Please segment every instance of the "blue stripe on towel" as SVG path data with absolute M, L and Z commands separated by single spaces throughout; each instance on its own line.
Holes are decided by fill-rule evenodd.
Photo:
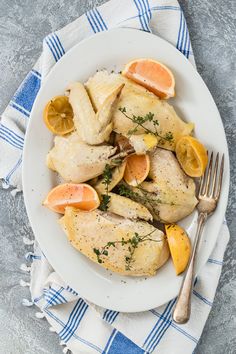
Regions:
M 22 162 L 22 155 L 12 169 L 4 179 L 4 180 L 8 185 L 10 182 L 10 180 L 15 171 L 18 169 Z
M 102 349 L 98 347 L 92 343 L 80 337 L 74 333 L 73 336 L 76 339 L 82 343 L 96 350 L 97 352 L 102 353 Z M 48 309 L 44 309 L 45 313 L 58 323 L 61 327 L 65 327 L 65 324 L 56 316 Z
M 144 349 L 145 348 L 149 341 L 153 333 L 158 326 L 161 322 L 162 318 L 164 318 L 166 313 L 167 313 L 171 305 L 171 300 L 167 305 L 161 316 L 161 317 L 157 322 L 150 333 L 149 334 L 143 344 Z
M 189 40 L 189 36 L 187 26 L 185 19 L 184 20 L 184 32 L 182 44 L 181 51 L 187 58 L 188 56 L 188 49 L 187 51 Z
M 94 20 L 96 23 L 99 29 L 99 31 L 104 31 L 105 27 L 104 29 L 103 24 L 101 21 L 99 17 L 95 11 L 96 10 L 92 9 L 91 12 L 92 15 Z
M 66 337 L 64 335 L 62 339 L 66 342 L 71 338 L 77 329 L 88 308 L 88 304 L 84 303 L 82 308 L 75 318 L 72 324 L 72 326 Z
M 141 15 L 143 18 L 146 28 L 148 28 L 149 33 L 150 32 L 149 25 L 149 17 L 148 8 L 147 8 L 145 0 L 138 0 L 139 4 L 140 4 L 141 14 Z
M 142 12 L 139 0 L 133 0 L 136 7 L 138 11 L 138 15 L 141 26 L 144 31 L 149 31 L 149 27 L 148 29 L 142 15 Z
M 116 334 L 117 332 L 116 328 L 115 330 L 114 328 L 109 338 L 103 351 L 102 354 L 106 354 L 108 353 L 110 354 L 110 351 L 109 350 Z
M 179 326 L 177 325 L 172 321 L 171 324 L 171 326 L 181 333 L 185 335 L 188 338 L 197 344 L 198 342 L 198 340 L 194 337 L 188 333 Z
M 55 61 L 57 62 L 60 58 L 60 56 L 59 56 L 54 44 L 52 41 L 52 39 L 48 36 L 45 40 L 45 41 L 49 48 L 53 56 Z
M 93 22 L 90 17 L 90 15 L 87 11 L 86 16 L 88 21 L 94 33 L 97 33 L 97 31 L 93 23 Z
M 103 315 L 103 319 L 107 322 L 111 324 L 114 322 L 119 313 L 120 312 L 110 310 L 106 310 Z
M 188 58 L 189 58 L 190 50 L 190 39 L 188 30 L 187 25 L 182 11 L 181 9 L 180 18 L 180 22 L 178 36 L 176 48 L 181 52 Z
M 30 113 L 27 112 L 22 108 L 13 102 L 10 102 L 9 105 L 10 106 L 12 107 L 24 115 L 24 116 L 29 117 L 30 117 Z
M 70 287 L 68 285 L 66 289 L 66 290 L 76 296 L 78 296 L 78 293 Z
M 148 9 L 149 17 L 148 15 L 149 19 L 150 21 L 152 17 L 152 12 L 150 7 L 149 0 L 144 0 L 146 3 Z
M 63 53 L 62 53 L 60 48 L 53 35 L 54 34 L 52 34 L 48 36 L 48 40 L 51 44 L 54 50 L 55 55 L 56 53 L 57 61 L 62 57 Z
M 54 295 L 56 295 L 58 299 L 59 302 L 57 303 L 60 304 L 67 303 L 67 301 L 63 295 L 61 293 L 63 292 L 64 288 L 62 287 L 58 290 L 53 289 L 55 288 L 49 288 L 47 292 L 48 297 L 53 299 Z
M 25 259 L 28 261 L 37 260 L 41 260 L 41 256 L 37 255 L 32 252 L 28 252 L 27 254 L 26 252 Z
M 7 135 L 15 142 L 19 144 L 23 147 L 24 142 L 24 138 L 23 138 L 14 132 L 14 131 L 0 123 L 0 131 L 1 131 Z
M 43 299 L 44 298 L 44 294 L 42 294 L 42 295 L 36 298 L 32 298 L 34 299 L 32 300 L 35 304 L 36 303 Z
M 149 20 L 150 21 L 152 16 L 148 0 L 141 0 L 141 1 L 143 5 L 144 10 L 143 14 L 146 18 L 146 21 L 150 32 L 149 24 Z
M 171 323 L 171 313 L 176 301 L 176 299 L 173 299 L 170 303 L 170 305 L 164 316 L 163 316 L 159 318 L 163 321 L 162 322 L 158 327 L 157 326 L 153 334 L 151 339 L 149 341 L 148 345 L 146 346 L 146 350 L 151 351 L 153 351 L 156 347 L 165 333 L 166 331 L 169 327 Z
M 41 78 L 42 77 L 40 73 L 34 69 L 31 70 L 32 74 L 36 75 L 40 80 Z
M 98 20 L 102 29 L 104 30 L 108 30 L 108 28 L 103 18 L 97 8 L 94 8 L 93 10 L 94 14 Z
M 152 13 L 153 11 L 168 10 L 180 11 L 180 7 L 174 6 L 155 6 L 151 8 L 150 9 L 150 20 L 152 17 Z M 127 18 L 120 22 L 120 23 L 124 23 L 125 22 L 136 18 L 140 16 L 138 15 L 134 16 L 132 16 Z M 148 11 L 149 13 L 149 10 Z
M 216 264 L 219 265 L 223 265 L 223 262 L 221 261 L 209 258 L 208 261 L 210 263 Z
M 204 297 L 195 290 L 193 290 L 193 294 L 205 303 L 210 306 L 214 305 L 213 304 L 213 303 Z
M 63 47 L 61 42 L 57 34 L 56 33 L 52 33 L 52 37 L 53 36 L 58 49 L 62 57 L 64 55 L 65 53 L 64 47 Z
M 198 343 L 198 340 L 184 330 L 179 326 L 174 323 L 175 322 L 170 321 L 171 323 L 170 325 L 178 331 L 185 335 L 185 336 L 191 340 L 196 343 Z M 155 310 L 150 310 L 151 313 L 160 318 L 161 316 L 161 314 L 160 314 Z
M 61 293 L 64 289 L 62 286 L 60 289 L 56 291 L 56 290 L 52 288 L 46 289 L 44 289 L 45 299 L 47 302 L 47 307 L 48 307 L 52 305 L 57 305 L 67 302 L 65 298 L 61 295 Z
M 7 142 L 14 147 L 15 147 L 21 150 L 23 149 L 24 139 L 19 136 L 13 132 L 13 131 L 2 124 L 0 124 L 0 138 Z
M 1 132 L 0 133 L 0 139 L 4 140 L 6 142 L 16 148 L 20 150 L 24 149 L 21 147 L 23 146 L 21 146 L 18 144 L 14 142 L 7 136 Z
M 57 39 L 58 37 L 57 38 L 53 32 L 52 34 L 48 35 L 47 38 L 51 44 L 58 59 L 57 58 L 57 62 L 64 54 L 64 49 L 60 49 L 63 47 L 60 44 L 59 40 Z
M 169 10 L 180 11 L 180 7 L 178 6 L 165 5 L 161 6 L 156 6 L 151 8 L 151 10 Z
M 88 307 L 88 306 L 84 301 L 83 299 L 79 299 L 71 312 L 67 322 L 64 327 L 59 334 L 62 340 L 66 342 L 69 340 L 76 330 L 78 328 L 79 324 L 83 317 Z
M 110 324 L 114 323 L 115 320 L 119 314 L 119 312 L 114 311 L 114 313 L 109 316 L 109 322 Z
M 189 58 L 190 52 L 190 47 L 191 45 L 189 33 L 188 31 L 188 42 L 187 53 L 186 54 L 187 58 Z
M 179 51 L 181 38 L 182 34 L 183 20 L 183 13 L 181 9 L 180 16 L 180 21 L 178 35 L 176 47 Z
M 59 334 L 61 337 L 62 339 L 66 334 L 67 336 L 68 331 L 70 331 L 70 328 L 73 322 L 74 318 L 83 307 L 84 301 L 80 298 L 76 303 L 73 309 L 70 314 L 68 319 L 67 322 L 64 327 Z
M 92 10 L 91 10 L 87 12 L 86 15 L 92 28 L 95 34 L 96 33 L 97 33 L 101 31 L 100 25 L 99 24 L 94 16 L 94 13 L 93 15 Z
M 29 117 L 34 102 L 40 88 L 41 82 L 40 78 L 33 72 L 31 71 L 23 82 L 22 84 L 16 92 L 11 101 L 10 105 L 28 117 Z
M 144 350 L 139 347 L 129 339 L 122 334 L 121 332 L 118 332 L 114 335 L 113 333 L 112 342 L 108 343 L 110 344 L 108 350 L 103 352 L 105 354 L 105 353 L 110 354 L 144 354 Z

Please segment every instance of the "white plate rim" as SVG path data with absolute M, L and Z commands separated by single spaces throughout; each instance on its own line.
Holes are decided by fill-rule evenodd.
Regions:
M 113 34 L 120 33 L 127 31 L 127 33 L 134 32 L 135 36 L 141 34 L 147 36 L 151 36 L 155 37 L 158 41 L 164 43 L 169 46 L 175 49 L 178 54 L 182 56 L 182 60 L 184 60 L 186 65 L 192 65 L 189 61 L 170 44 L 163 39 L 148 33 L 143 32 L 138 30 L 125 28 L 121 28 L 117 29 L 113 29 L 106 32 L 97 33 L 91 37 L 82 41 L 68 51 L 64 57 L 62 57 L 60 61 L 54 66 L 45 80 L 37 96 L 32 109 L 31 116 L 32 118 L 34 116 L 39 98 L 45 86 L 50 79 L 50 78 L 57 69 L 60 64 L 65 60 L 65 56 L 72 55 L 74 51 L 75 53 L 82 44 L 92 39 L 104 36 L 109 33 L 113 32 Z M 155 306 L 146 304 L 140 304 L 132 306 L 124 306 L 120 307 L 119 304 L 114 304 L 111 306 L 106 306 L 106 301 L 97 301 L 91 293 L 91 297 L 87 292 L 85 296 L 82 291 L 80 295 L 86 298 L 86 299 L 99 305 L 103 307 L 107 307 L 113 310 L 125 312 L 136 312 L 148 310 L 154 307 L 156 307 L 167 302 L 173 298 L 177 295 L 176 291 L 170 291 L 169 296 L 167 296 L 165 302 L 159 303 Z M 26 164 L 27 157 L 28 143 L 32 125 L 33 119 L 31 118 L 29 122 L 28 128 L 26 134 L 24 147 L 23 154 L 23 170 L 22 174 L 23 186 L 24 195 L 27 213 L 34 233 L 37 239 L 37 228 L 33 221 L 32 222 L 33 218 L 31 214 L 30 206 L 28 202 L 29 198 L 28 197 L 29 193 L 27 192 L 28 188 L 26 184 L 27 179 L 26 177 L 27 173 L 25 168 Z M 225 196 L 224 200 L 221 200 L 221 209 L 226 210 L 228 192 L 229 188 L 229 159 L 226 138 L 225 139 L 225 153 L 226 167 L 228 171 L 225 181 L 226 185 L 225 190 Z M 218 113 L 218 121 L 221 125 L 221 129 L 225 137 L 224 129 L 218 110 L 210 93 L 208 89 L 199 74 L 196 71 L 195 73 L 200 79 L 205 88 L 209 92 L 212 103 L 215 107 Z M 56 270 L 58 270 L 56 264 L 49 254 L 47 254 L 47 250 L 44 249 L 43 245 L 42 240 L 38 240 L 43 250 L 50 262 Z M 206 262 L 206 259 L 198 269 L 198 273 Z M 59 271 L 59 275 L 62 275 L 63 272 Z M 221 220 L 223 223 L 223 215 Z

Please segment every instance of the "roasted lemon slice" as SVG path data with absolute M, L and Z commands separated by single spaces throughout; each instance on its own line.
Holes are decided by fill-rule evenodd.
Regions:
M 124 179 L 126 183 L 132 186 L 137 186 L 143 182 L 147 177 L 149 173 L 150 167 L 150 160 L 149 155 L 138 155 L 134 154 L 127 157 L 125 170 L 124 173 Z
M 43 115 L 44 121 L 48 129 L 52 132 L 57 135 L 64 135 L 74 130 L 73 111 L 68 99 L 68 97 L 64 96 L 56 96 L 49 101 L 45 107 Z
M 143 59 L 139 59 L 129 62 L 125 67 L 122 73 L 123 75 L 132 80 L 143 86 L 161 98 L 167 99 L 175 96 L 175 79 L 172 72 L 163 64 L 157 61 L 150 59 L 145 58 Z
M 199 177 L 203 175 L 207 165 L 208 159 L 207 152 L 203 144 L 195 138 L 188 136 L 184 136 L 177 141 L 176 148 L 176 155 L 179 162 L 185 173 L 191 177 Z
M 43 205 L 56 212 L 64 214 L 66 206 L 70 206 L 82 210 L 87 211 L 91 211 L 99 207 L 100 201 L 97 193 L 94 188 L 87 184 L 83 183 L 78 184 L 68 183 L 64 183 L 66 184 L 61 184 L 52 189 L 48 194 L 46 198 L 43 203 Z
M 170 225 L 165 225 L 165 229 L 172 259 L 174 264 L 175 270 L 177 275 L 183 272 L 186 268 L 188 264 L 191 253 L 191 246 L 189 238 L 184 229 L 182 229 L 179 225 L 175 224 L 168 224 Z

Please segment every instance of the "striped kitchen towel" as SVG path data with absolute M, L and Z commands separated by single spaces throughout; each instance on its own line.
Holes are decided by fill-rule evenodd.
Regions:
M 24 264 L 21 270 L 30 271 L 31 276 L 30 287 L 32 301 L 24 301 L 25 305 L 35 304 L 42 311 L 36 314 L 39 318 L 46 317 L 53 331 L 57 332 L 65 348 L 64 353 L 69 349 L 75 354 L 95 353 L 112 354 L 139 354 L 143 353 L 178 354 L 185 354 L 192 353 L 199 339 L 212 305 L 222 266 L 224 252 L 229 238 L 227 225 L 223 224 L 216 246 L 210 258 L 199 276 L 194 288 L 192 303 L 192 317 L 188 324 L 179 326 L 171 321 L 171 312 L 175 303 L 175 298 L 164 306 L 146 312 L 129 314 L 108 310 L 89 303 L 60 279 L 51 267 L 35 241 L 34 252 L 30 252 L 25 256 L 28 262 L 32 261 L 31 268 Z M 25 132 L 33 104 L 42 82 L 56 62 L 72 47 L 82 40 L 98 32 L 108 30 L 115 27 L 129 27 L 153 33 L 169 41 L 195 65 L 187 26 L 182 10 L 176 0 L 111 0 L 103 5 L 90 11 L 62 29 L 47 36 L 44 41 L 42 54 L 37 62 L 13 97 L 2 116 L 0 127 L 0 177 L 3 181 L 3 187 L 13 186 L 21 191 L 21 173 L 22 153 Z M 28 284 L 22 280 L 23 286 Z

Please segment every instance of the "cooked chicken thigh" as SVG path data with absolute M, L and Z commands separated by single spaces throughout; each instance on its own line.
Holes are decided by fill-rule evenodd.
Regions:
M 144 206 L 143 205 L 123 196 L 118 195 L 110 192 L 108 194 L 110 198 L 108 206 L 108 211 L 120 216 L 123 216 L 124 218 L 133 219 L 133 220 L 138 219 L 142 219 L 148 221 L 152 221 L 153 217 L 149 210 Z
M 60 218 L 60 223 L 65 231 L 71 244 L 82 253 L 94 262 L 98 263 L 105 268 L 124 275 L 143 276 L 150 276 L 155 274 L 157 270 L 166 262 L 169 257 L 169 251 L 166 239 L 161 231 L 144 221 L 132 221 L 115 215 L 110 213 L 104 213 L 98 210 L 90 212 L 83 212 L 67 206 L 64 217 Z
M 109 157 L 115 154 L 116 148 L 107 145 L 91 146 L 81 141 L 81 140 L 76 132 L 64 137 L 60 136 L 56 136 L 54 142 L 54 146 L 48 154 L 47 157 L 47 166 L 52 169 L 58 172 L 63 179 L 68 182 L 79 183 L 87 181 L 102 174 L 106 165 L 109 161 Z
M 133 188 L 133 191 L 139 195 L 138 200 L 142 202 L 150 211 L 153 215 L 154 219 L 162 221 L 166 223 L 177 222 L 191 213 L 194 209 L 197 203 L 197 200 L 195 196 L 195 184 L 193 180 L 184 173 L 173 153 L 163 149 L 157 148 L 149 154 L 151 164 L 149 176 L 152 180 L 151 182 L 144 182 L 137 188 Z
M 124 162 L 122 164 L 115 167 L 111 170 L 111 179 L 109 184 L 107 185 L 105 182 L 103 177 L 99 179 L 98 180 L 93 186 L 100 195 L 105 194 L 108 192 L 109 192 L 122 180 L 124 173 L 126 165 L 126 161 L 122 161 Z
M 72 84 L 68 87 L 69 93 L 69 101 L 73 109 L 74 115 L 74 122 L 76 130 L 80 137 L 83 141 L 89 144 L 94 145 L 100 144 L 108 140 L 111 132 L 113 128 L 113 123 L 111 120 L 114 106 L 119 96 L 124 84 L 118 85 L 106 98 L 95 114 L 95 112 L 87 92 L 83 84 L 77 82 Z
M 119 74 L 109 74 L 105 71 L 100 71 L 90 78 L 86 84 L 87 89 L 92 100 L 94 106 L 98 111 L 102 105 L 110 94 L 122 84 L 125 84 L 120 96 L 120 98 L 113 115 L 113 130 L 127 137 L 128 131 L 133 129 L 136 125 L 133 121 L 126 117 L 119 109 L 121 107 L 125 107 L 127 116 L 132 117 L 133 115 L 138 116 L 144 116 L 150 112 L 154 114 L 155 120 L 158 120 L 159 125 L 154 125 L 152 121 L 148 121 L 143 125 L 154 133 L 158 132 L 161 137 L 165 137 L 171 132 L 173 139 L 166 140 L 159 137 L 159 145 L 167 149 L 174 150 L 175 148 L 175 142 L 182 136 L 190 134 L 193 128 L 193 123 L 185 123 L 176 113 L 173 107 L 166 102 L 166 100 L 161 100 L 156 96 L 141 86 L 126 78 Z M 141 134 L 146 133 L 145 129 L 140 126 L 134 134 Z

